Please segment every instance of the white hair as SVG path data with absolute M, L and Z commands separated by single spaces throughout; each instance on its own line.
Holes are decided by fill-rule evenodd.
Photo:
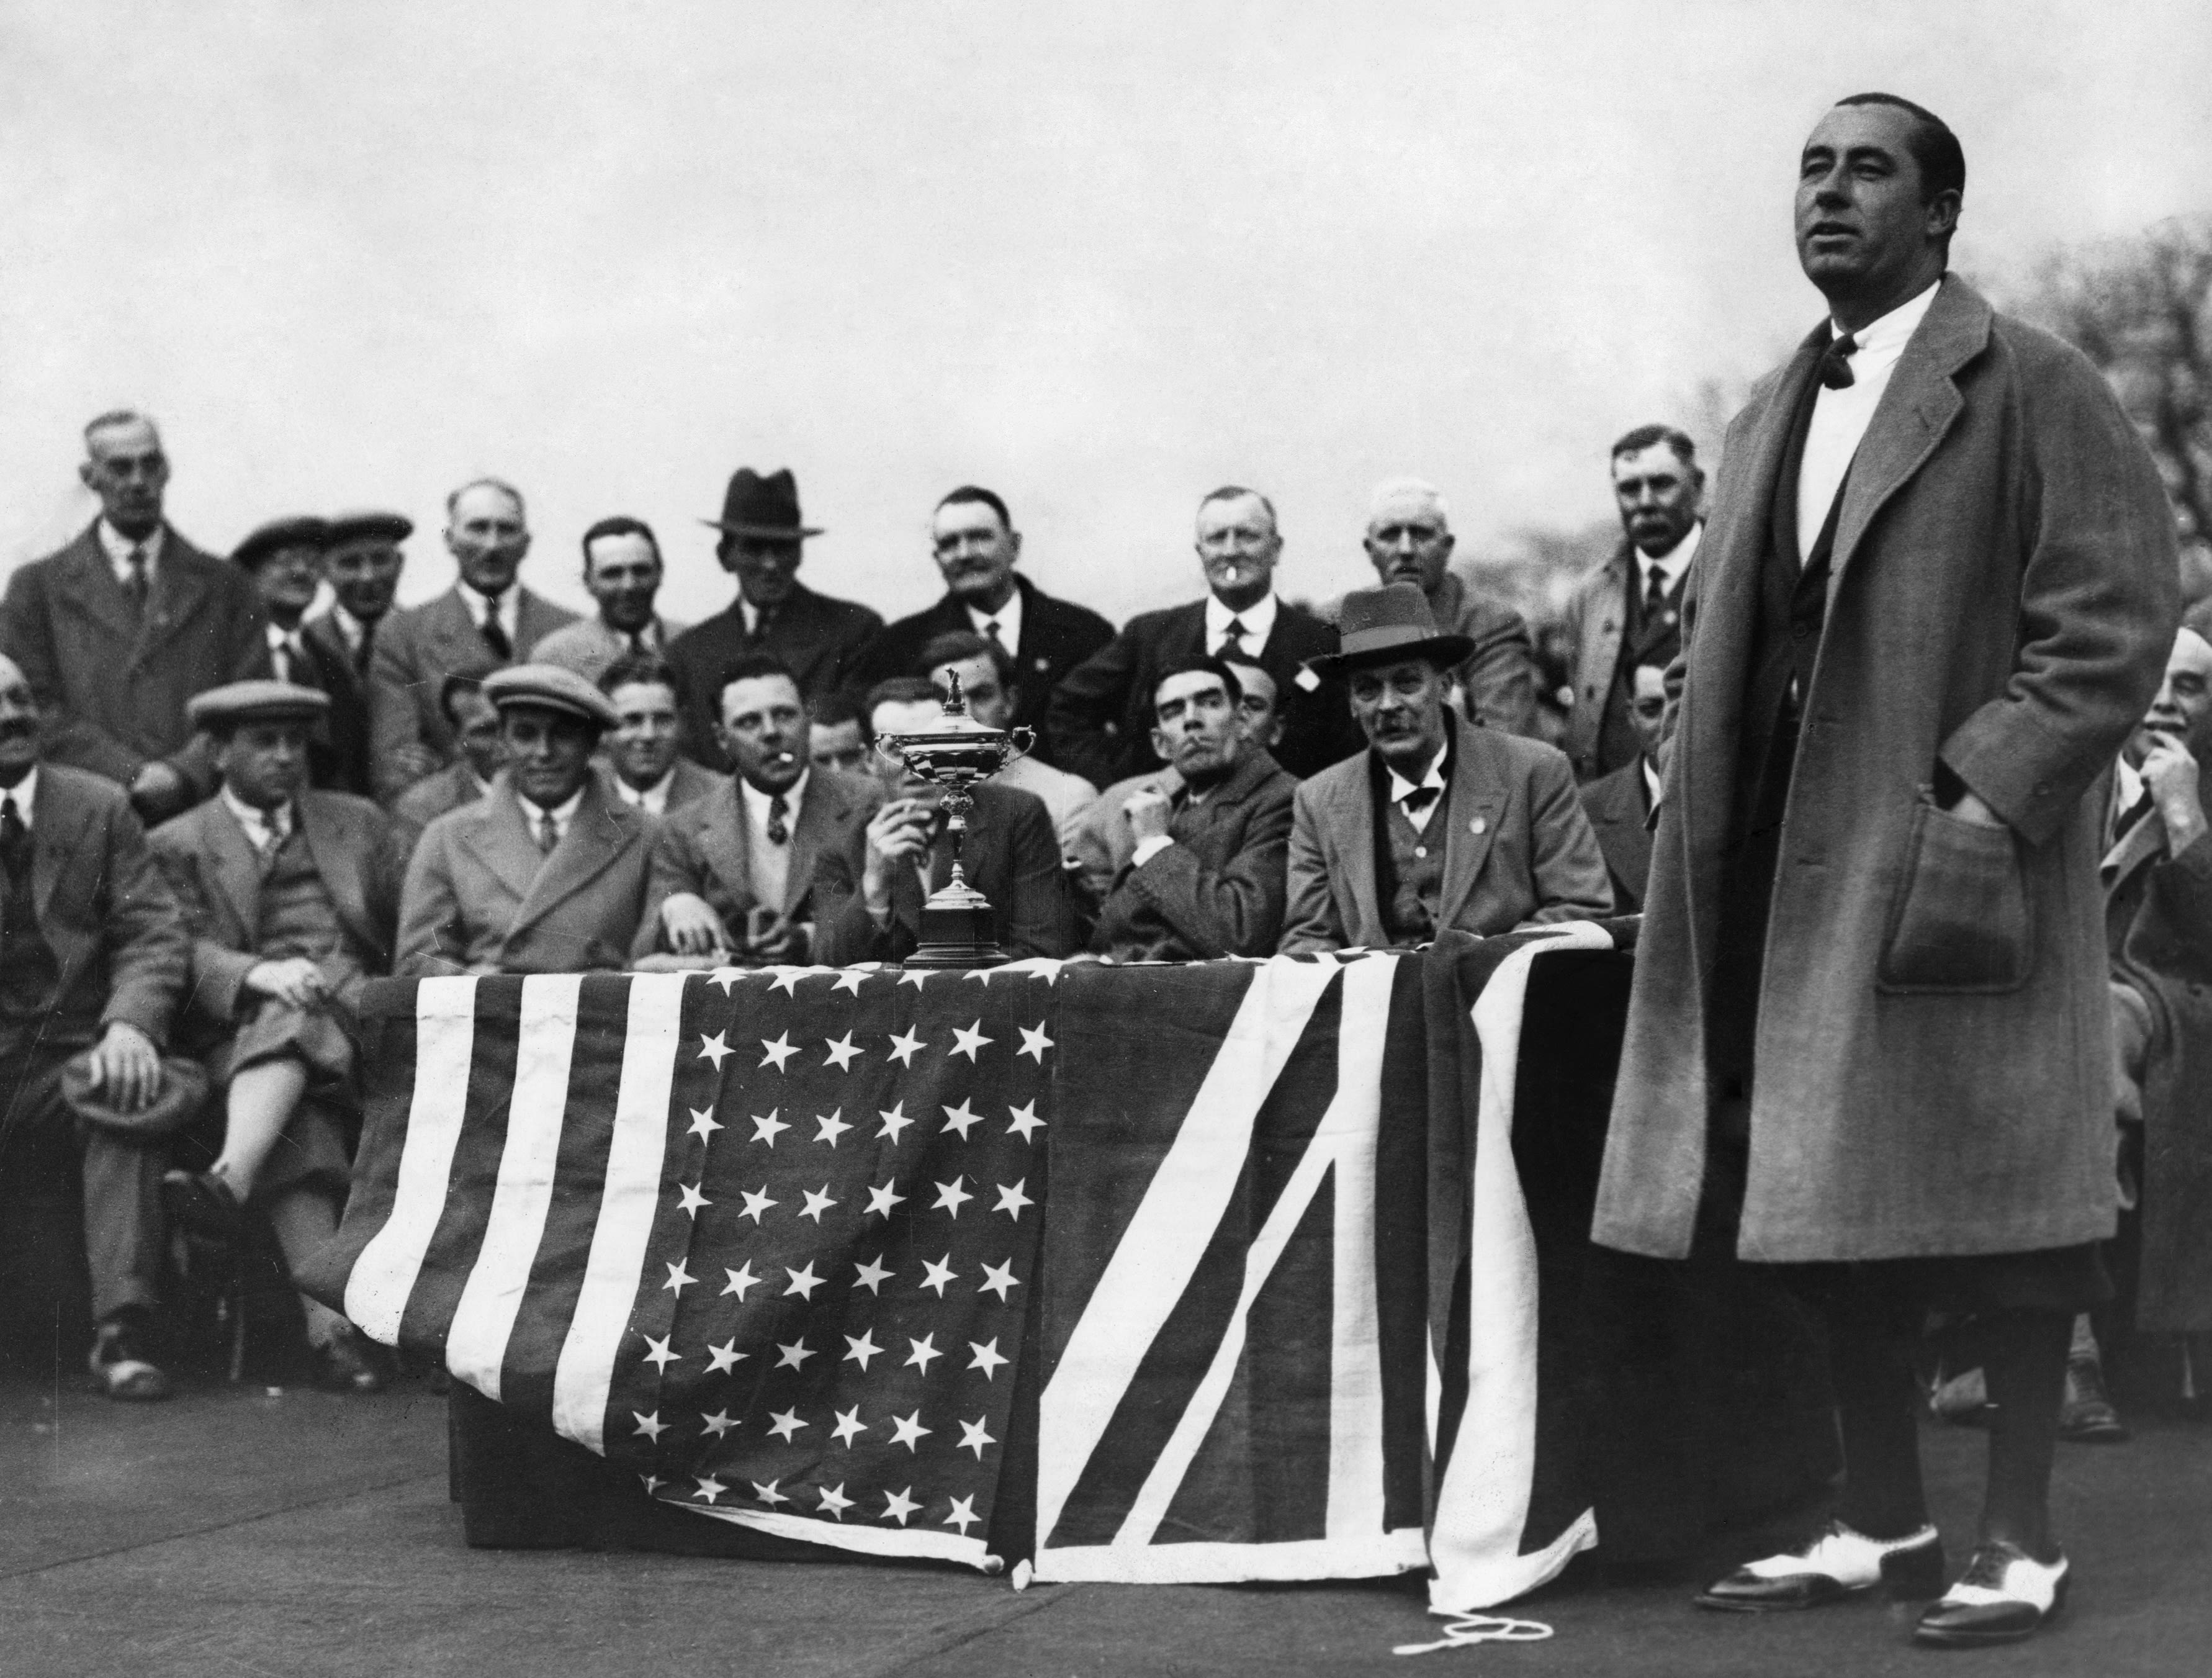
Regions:
M 1425 480 L 1409 476 L 1389 479 L 1376 486 L 1370 498 L 1370 525 L 1389 510 L 1411 502 L 1431 513 L 1449 530 L 1449 514 L 1445 497 L 1437 487 Z

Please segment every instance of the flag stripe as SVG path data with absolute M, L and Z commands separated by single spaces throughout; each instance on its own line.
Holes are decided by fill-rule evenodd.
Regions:
M 481 1245 L 455 1310 L 447 1340 L 447 1363 L 452 1374 L 495 1401 L 501 1396 L 501 1376 L 507 1345 L 527 1283 L 552 1197 L 555 1164 L 566 1109 L 581 976 L 574 975 L 537 975 L 523 979 L 515 1067 L 506 1137 Z
M 603 1191 L 571 1327 L 562 1347 L 555 1376 L 552 1417 L 556 1432 L 604 1453 L 605 1412 L 617 1357 L 628 1328 L 659 1205 L 670 1122 L 670 1103 L 682 1024 L 684 975 L 641 976 L 629 980 L 628 1027 Z
M 1383 1381 L 1373 1222 L 1376 1213 L 1376 1171 L 1383 1061 L 1398 958 L 1359 962 L 1346 968 L 1336 1097 L 1313 1146 L 1316 1152 L 1327 1143 L 1334 1155 L 1335 1207 L 1331 1328 L 1329 1456 L 1327 1531 L 1331 1538 L 1359 1538 L 1383 1529 L 1385 1493 Z
M 476 978 L 455 977 L 422 980 L 416 991 L 416 1075 L 391 1213 L 355 1261 L 344 1288 L 344 1314 L 368 1335 L 387 1344 L 396 1342 L 399 1324 L 447 1201 L 448 1177 L 467 1106 L 475 1031 Z
M 920 1528 L 877 1527 L 784 1514 L 775 1511 L 684 1505 L 692 1512 L 775 1535 L 865 1554 L 956 1561 L 993 1573 L 998 1572 L 1001 1559 L 990 1553 L 984 1539 Z

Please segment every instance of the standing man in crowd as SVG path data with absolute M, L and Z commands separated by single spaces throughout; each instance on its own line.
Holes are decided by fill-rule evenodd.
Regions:
M 1341 623 L 1344 651 L 1328 659 L 1331 673 L 1349 681 L 1351 707 L 1369 747 L 1298 787 L 1288 860 L 1288 904 L 1280 951 L 1291 955 L 1353 947 L 1407 948 L 1431 942 L 1447 929 L 1484 937 L 1552 922 L 1605 916 L 1613 908 L 1602 856 L 1577 799 L 1570 767 L 1556 747 L 1461 721 L 1447 703 L 1452 675 L 1471 651 L 1467 636 L 1439 629 L 1419 587 L 1401 582 L 1346 596 Z
M 100 515 L 66 548 L 15 570 L 0 602 L 0 647 L 28 679 L 46 720 L 49 761 L 90 770 L 125 786 L 141 819 L 149 825 L 187 808 L 213 790 L 215 776 L 208 745 L 193 739 L 185 708 L 194 694 L 254 673 L 266 658 L 260 607 L 253 585 L 239 569 L 198 550 L 165 522 L 162 506 L 171 468 L 153 421 L 131 410 L 100 415 L 87 426 L 81 478 L 101 502 Z
M 618 658 L 664 657 L 670 645 L 688 626 L 662 619 L 654 610 L 657 593 L 664 580 L 663 559 L 654 533 L 644 521 L 622 514 L 601 520 L 586 531 L 581 540 L 584 585 L 597 604 L 597 612 L 550 634 L 532 654 L 539 661 L 564 665 L 595 684 Z
M 1440 490 L 1422 480 L 1409 477 L 1389 480 L 1375 489 L 1364 546 L 1382 585 L 1406 582 L 1421 588 L 1439 628 L 1467 637 L 1473 650 L 1454 673 L 1469 721 L 1531 739 L 1537 735 L 1536 673 L 1531 635 L 1517 610 L 1482 598 L 1448 568 L 1455 539 L 1449 526 L 1449 510 Z
M 1012 658 L 1002 647 L 973 632 L 959 630 L 936 638 L 922 649 L 921 669 L 940 692 L 949 694 L 952 678 L 958 678 L 969 714 L 988 728 L 1012 729 L 1023 700 Z M 1073 833 L 1099 795 L 1097 787 L 1085 780 L 1039 761 L 1032 752 L 1010 761 L 992 780 L 1001 787 L 1029 793 L 1044 803 L 1064 848 L 1071 844 Z
M 852 686 L 864 690 L 885 678 L 921 673 L 925 649 L 943 635 L 970 632 L 1002 647 L 1009 665 L 1008 691 L 1017 696 L 1008 726 L 1028 726 L 1037 733 L 1037 746 L 1030 755 L 1042 764 L 1056 765 L 1047 722 L 1052 692 L 1065 675 L 1114 638 L 1112 623 L 1087 608 L 1048 596 L 1016 570 L 1023 546 L 1003 499 L 988 489 L 966 484 L 946 495 L 933 511 L 932 537 L 934 559 L 947 591 L 939 603 L 886 627 L 861 656 Z
M 823 532 L 803 523 L 794 476 L 786 468 L 765 476 L 741 467 L 728 482 L 721 518 L 704 521 L 721 532 L 716 550 L 719 563 L 738 579 L 738 596 L 727 609 L 678 638 L 668 653 L 684 697 L 686 751 L 712 769 L 726 774 L 731 767 L 720 742 L 715 705 L 723 672 L 742 655 L 771 654 L 793 673 L 809 703 L 847 686 L 861 651 L 883 627 L 881 617 L 866 606 L 816 593 L 797 581 L 805 540 Z
M 680 755 L 681 724 L 673 673 L 661 659 L 646 654 L 624 656 L 605 668 L 596 683 L 615 709 L 617 720 L 605 739 L 611 787 L 621 800 L 659 818 L 719 789 L 724 778 Z
M 1582 799 L 1606 860 L 1617 913 L 1640 913 L 1645 895 L 1652 848 L 1650 818 L 1660 802 L 1662 782 L 1658 755 L 1666 709 L 1665 669 L 1656 665 L 1644 665 L 1635 670 L 1631 714 L 1639 746 L 1638 758 L 1582 787 Z
M 331 697 L 331 745 L 340 767 L 332 784 L 367 796 L 374 793 L 369 700 L 369 677 L 376 629 L 391 611 L 404 562 L 400 544 L 412 532 L 412 523 L 400 514 L 380 511 L 356 511 L 331 519 L 325 529 L 321 568 L 336 597 L 329 611 L 306 621 L 300 633 L 308 649 L 319 658 L 324 680 L 318 684 Z
M 1293 775 L 1310 775 L 1359 748 L 1358 731 L 1347 713 L 1342 684 L 1308 668 L 1309 661 L 1337 650 L 1337 632 L 1312 615 L 1277 598 L 1273 583 L 1283 544 L 1273 505 L 1255 490 L 1228 485 L 1206 495 L 1197 510 L 1196 549 L 1210 591 L 1205 600 L 1133 617 L 1116 637 L 1064 678 L 1053 696 L 1048 726 L 1059 765 L 1100 786 L 1161 766 L 1152 747 L 1152 695 L 1166 668 L 1201 654 L 1260 664 L 1277 684 L 1284 734 L 1275 756 Z
M 520 493 L 501 480 L 485 477 L 467 483 L 448 495 L 445 540 L 460 571 L 453 587 L 431 602 L 398 613 L 377 633 L 371 676 L 372 758 L 377 792 L 386 802 L 452 761 L 455 743 L 439 700 L 448 674 L 483 676 L 511 664 L 530 660 L 542 639 L 575 620 L 575 615 L 536 595 L 516 581 L 532 541 Z
M 2003 315 L 1946 269 L 1966 180 L 1960 143 L 1934 114 L 1889 94 L 1849 98 L 1822 117 L 1798 160 L 1795 229 L 1801 263 L 1829 313 L 1732 423 L 1685 641 L 1686 661 L 1593 1236 L 1626 1252 L 1679 1260 L 1701 1240 L 1778 1268 L 1826 1322 L 1846 1475 L 1825 1529 L 1711 1585 L 1700 1602 L 1737 1610 L 1814 1606 L 1875 1589 L 1939 1585 L 1944 1557 L 1920 1484 L 1912 1341 L 1931 1307 L 1979 1316 L 1992 1422 L 1981 1529 L 1964 1573 L 1916 1625 L 1919 1642 L 1953 1646 L 2029 1637 L 2058 1604 L 2068 1575 L 2046 1506 L 2073 1316 L 2107 1295 L 2097 1245 L 2114 1231 L 2112 1035 L 2097 872 L 2104 811 L 2088 796 L 2153 696 L 2178 611 L 2174 521 L 2155 467 L 2112 393 L 2079 352 Z
M 264 611 L 269 673 L 277 681 L 321 691 L 333 702 L 309 720 L 308 773 L 312 786 L 364 795 L 368 792 L 368 722 L 349 662 L 343 651 L 325 638 L 309 636 L 303 619 L 324 581 L 329 525 L 319 517 L 301 516 L 274 520 L 252 531 L 233 551 L 232 560 L 253 579 Z M 349 696 L 357 702 L 349 707 L 343 702 Z
M 1681 650 L 1684 603 L 1703 530 L 1698 516 L 1705 483 L 1691 438 L 1671 426 L 1639 426 L 1613 444 L 1610 468 L 1625 535 L 1618 549 L 1577 584 L 1566 618 L 1575 649 L 1572 675 L 1573 702 L 1565 745 L 1584 780 L 1611 774 L 1644 755 L 1632 714 L 1635 673 L 1643 666 L 1668 666 Z
M 497 711 L 483 691 L 480 678 L 453 673 L 441 684 L 440 708 L 455 742 L 455 761 L 409 787 L 391 806 L 402 846 L 410 852 L 423 830 L 440 816 L 486 797 L 507 758 Z

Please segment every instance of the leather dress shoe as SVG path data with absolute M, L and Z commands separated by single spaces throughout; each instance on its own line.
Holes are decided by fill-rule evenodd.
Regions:
M 100 1323 L 88 1360 L 90 1372 L 99 1389 L 112 1401 L 149 1401 L 169 1398 L 172 1388 L 166 1374 L 143 1355 L 142 1327 L 137 1312 L 121 1312 Z
M 1700 1607 L 1733 1612 L 1765 1612 L 1804 1609 L 1847 1599 L 1887 1584 L 1896 1596 L 1933 1595 L 1942 1587 L 1943 1556 L 1940 1536 L 1932 1524 L 1899 1539 L 1878 1540 L 1860 1533 L 1837 1519 L 1796 1548 L 1750 1562 L 1707 1588 L 1693 1600 Z
M 2069 1359 L 2058 1437 L 2070 1443 L 2115 1444 L 2126 1442 L 2131 1436 L 2106 1391 L 2099 1363 L 2089 1358 Z
M 1923 1614 L 1913 1632 L 1916 1642 L 1938 1647 L 1969 1647 L 2015 1642 L 2029 1637 L 2064 1605 L 2069 1568 L 2063 1553 L 2053 1563 L 2039 1563 L 2008 1541 L 1990 1541 L 1978 1546 L 1959 1580 Z
M 240 1201 L 226 1181 L 210 1172 L 195 1172 L 179 1169 L 165 1172 L 160 1187 L 164 1207 L 171 1219 L 202 1238 L 223 1243 L 235 1242 L 242 1230 L 243 1214 Z
M 385 1349 L 349 1328 L 337 1334 L 328 1341 L 309 1346 L 314 1385 L 324 1390 L 356 1395 L 368 1395 L 383 1391 L 392 1379 L 392 1366 Z

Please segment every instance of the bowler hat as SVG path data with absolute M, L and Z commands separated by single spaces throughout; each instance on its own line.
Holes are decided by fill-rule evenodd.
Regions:
M 538 663 L 507 666 L 487 675 L 482 683 L 483 694 L 502 712 L 514 706 L 539 707 L 577 716 L 604 730 L 617 727 L 621 717 L 611 701 L 585 678 L 562 666 Z
M 1322 675 L 1342 674 L 1356 669 L 1422 658 L 1445 670 L 1456 666 L 1467 658 L 1474 646 L 1470 636 L 1438 630 L 1425 593 L 1414 584 L 1400 582 L 1376 588 L 1351 591 L 1343 599 L 1339 624 L 1340 651 L 1309 660 L 1311 668 Z
M 208 1073 L 198 1061 L 166 1054 L 161 1057 L 161 1081 L 153 1100 L 145 1107 L 131 1112 L 112 1105 L 106 1089 L 94 1090 L 91 1081 L 92 1050 L 85 1050 L 67 1061 L 61 1073 L 60 1091 L 65 1103 L 77 1117 L 103 1128 L 143 1137 L 167 1135 L 192 1121 L 206 1101 L 211 1086 Z
M 271 520 L 256 528 L 240 542 L 230 555 L 233 562 L 252 571 L 279 550 L 289 548 L 308 547 L 320 551 L 330 544 L 330 527 L 325 520 L 311 515 L 299 515 Z
M 186 702 L 186 717 L 193 729 L 228 727 L 252 722 L 319 721 L 328 712 L 331 701 L 324 691 L 292 683 L 264 678 L 232 682 L 194 696 Z
M 414 531 L 413 522 L 402 514 L 384 510 L 358 510 L 333 516 L 328 522 L 326 545 L 331 548 L 370 540 L 394 544 L 405 540 Z
M 739 468 L 729 480 L 721 518 L 702 521 L 734 535 L 763 538 L 801 538 L 823 533 L 820 528 L 803 525 L 794 476 L 787 468 L 763 476 L 749 468 Z

